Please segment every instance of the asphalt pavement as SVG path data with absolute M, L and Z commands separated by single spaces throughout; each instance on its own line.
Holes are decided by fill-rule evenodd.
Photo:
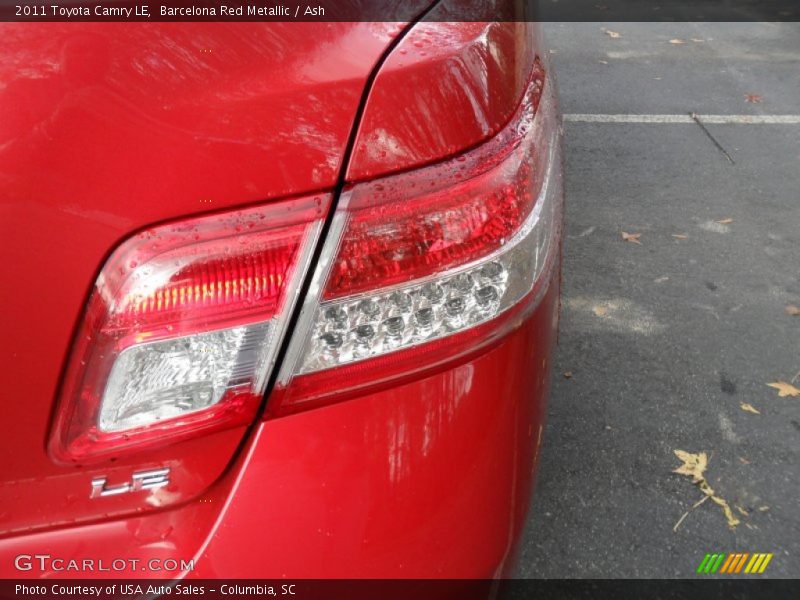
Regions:
M 800 397 L 781 397 L 769 382 L 784 381 L 800 386 L 800 317 L 787 313 L 787 305 L 800 306 L 800 24 L 739 24 L 551 23 L 544 27 L 560 86 L 565 135 L 567 203 L 562 321 L 538 480 L 521 554 L 520 577 L 691 578 L 706 552 L 766 552 L 775 554 L 763 576 L 800 578 Z M 706 482 L 730 508 L 739 525 L 731 528 L 721 505 L 709 500 L 691 509 L 705 495 L 689 477 L 672 472 L 682 464 L 673 451 L 707 454 Z M 707 123 L 712 115 L 796 116 L 795 123 Z M 706 130 L 692 119 L 680 120 L 695 112 Z M 615 123 L 603 115 L 628 115 Z M 635 122 L 640 115 L 653 115 L 647 123 Z

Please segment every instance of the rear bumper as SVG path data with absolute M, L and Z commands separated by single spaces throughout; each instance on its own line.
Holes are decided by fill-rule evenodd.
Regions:
M 0 576 L 7 578 L 50 577 L 214 577 L 235 578 L 432 577 L 465 578 L 500 576 L 507 571 L 527 510 L 541 441 L 551 353 L 558 319 L 558 269 L 554 269 L 538 305 L 516 330 L 484 355 L 430 377 L 335 405 L 262 423 L 230 472 L 203 498 L 163 512 L 0 540 Z M 192 571 L 179 572 L 181 560 L 193 560 Z

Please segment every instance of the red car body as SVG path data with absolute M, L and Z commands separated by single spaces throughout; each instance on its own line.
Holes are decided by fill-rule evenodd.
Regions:
M 343 189 L 392 174 L 410 174 L 489 144 L 514 116 L 537 68 L 544 87 L 536 114 L 552 160 L 546 164 L 557 208 L 552 245 L 560 249 L 561 176 L 559 123 L 553 81 L 536 27 L 529 23 L 114 23 L 0 24 L 4 59 L 0 64 L 0 191 L 2 242 L 0 318 L 3 435 L 0 446 L 0 577 L 448 577 L 492 577 L 508 574 L 529 504 L 541 440 L 551 358 L 558 320 L 560 257 L 556 251 L 536 284 L 534 296 L 500 335 L 470 342 L 470 348 L 375 386 L 366 385 L 332 401 L 279 411 L 280 381 L 250 421 L 95 460 L 60 461 L 52 442 L 90 293 L 109 256 L 136 233 L 158 225 L 246 206 L 270 205 L 291 197 L 316 198 L 323 218 Z M 93 479 L 125 483 L 135 471 L 168 466 L 168 487 L 108 497 L 89 497 Z

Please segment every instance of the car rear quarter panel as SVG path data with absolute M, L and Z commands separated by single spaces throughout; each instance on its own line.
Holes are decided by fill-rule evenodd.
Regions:
M 104 259 L 121 240 L 142 228 L 165 220 L 334 187 L 367 78 L 382 52 L 402 27 L 392 23 L 0 23 L 3 45 L 0 72 L 0 239 L 2 245 L 0 311 L 0 419 L 4 429 L 0 445 L 0 535 L 163 507 L 189 500 L 220 475 L 241 440 L 244 428 L 94 466 L 57 466 L 45 452 L 48 429 L 63 367 L 83 305 Z M 156 494 L 89 500 L 92 476 L 107 476 L 110 484 L 128 481 L 133 470 L 171 466 L 173 483 Z
M 264 74 L 270 48 L 258 48 L 256 23 L 252 39 L 237 29 L 206 29 L 201 23 L 191 39 L 165 25 L 154 28 L 154 51 L 135 34 L 87 31 L 75 50 L 40 39 L 57 66 L 73 53 L 105 52 L 88 74 L 78 70 L 79 86 L 67 81 L 68 68 L 46 68 L 0 92 L 0 110 L 15 98 L 37 98 L 17 120 L 27 126 L 2 129 L 0 173 L 5 189 L 3 232 L 13 260 L 0 263 L 0 276 L 19 284 L 1 308 L 17 318 L 3 320 L 3 335 L 17 342 L 0 350 L 7 365 L 3 385 L 31 403 L 0 403 L 0 418 L 17 424 L 0 448 L 6 469 L 0 487 L 0 507 L 24 507 L 12 514 L 0 508 L 0 527 L 58 524 L 60 528 L 0 539 L 0 577 L 83 576 L 87 573 L 20 572 L 13 569 L 13 557 L 20 553 L 101 559 L 125 557 L 195 559 L 194 577 L 486 577 L 503 573 L 527 511 L 541 436 L 551 352 L 558 311 L 558 274 L 552 271 L 540 304 L 516 330 L 485 354 L 431 376 L 324 408 L 259 423 L 232 465 L 217 460 L 235 441 L 206 439 L 194 451 L 201 485 L 145 509 L 132 502 L 114 513 L 91 512 L 92 523 L 77 525 L 66 522 L 87 499 L 75 497 L 63 505 L 48 482 L 67 477 L 79 492 L 92 474 L 55 468 L 44 453 L 48 418 L 75 319 L 104 256 L 122 238 L 142 226 L 180 215 L 218 209 L 333 186 L 368 68 L 396 30 L 392 25 L 329 24 L 338 34 L 278 29 L 309 56 L 301 65 L 285 55 L 285 68 Z M 422 164 L 477 143 L 501 127 L 517 101 L 535 39 L 517 40 L 502 28 L 465 24 L 461 34 L 449 33 L 464 58 L 449 62 L 440 54 L 409 72 L 397 47 L 378 78 L 368 101 L 358 143 L 370 146 L 355 155 L 350 180 Z M 404 99 L 401 72 L 435 83 L 434 74 L 469 58 L 470 90 L 492 82 L 492 92 L 479 97 L 458 89 L 453 78 L 433 93 L 429 139 L 399 127 L 388 139 L 401 140 L 407 153 L 380 155 L 380 138 L 368 138 L 379 123 L 393 127 L 392 110 L 401 121 L 426 118 L 425 107 L 389 103 L 392 94 Z M 126 571 L 97 576 L 175 576 L 171 573 Z M 24 35 L 15 34 L 16 63 L 26 60 Z M 349 59 L 332 71 L 329 55 L 338 48 Z M 302 156 L 301 140 L 318 140 L 310 156 Z M 53 103 L 39 102 L 39 85 L 52 92 Z M 229 35 L 232 49 L 212 44 L 218 35 Z M 515 58 L 490 64 L 499 51 Z M 355 46 L 341 50 L 339 36 L 347 37 Z M 41 497 L 49 493 L 54 501 L 44 511 Z M 162 94 L 167 83 L 176 94 L 171 101 Z M 285 87 L 286 97 L 272 97 L 275 87 Z M 54 24 L 54 40 L 67 35 Z M 130 463 L 112 467 L 128 474 Z M 172 446 L 161 458 L 181 452 Z M 145 77 L 154 68 L 159 78 Z

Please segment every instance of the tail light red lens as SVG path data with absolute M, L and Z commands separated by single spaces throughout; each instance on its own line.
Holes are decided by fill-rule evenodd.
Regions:
M 307 198 L 197 218 L 148 229 L 122 244 L 109 258 L 98 277 L 76 340 L 61 396 L 50 448 L 55 458 L 66 461 L 78 461 L 128 448 L 160 444 L 204 431 L 223 429 L 252 420 L 260 400 L 282 335 L 329 202 L 329 197 Z
M 514 117 L 498 135 L 471 151 L 445 162 L 350 187 L 343 195 L 280 375 L 278 391 L 267 406 L 272 414 L 289 412 L 406 375 L 415 375 L 492 342 L 519 322 L 520 312 L 533 303 L 538 283 L 554 262 L 561 219 L 560 183 L 550 176 L 558 146 L 554 96 L 544 88 L 544 74 L 537 61 L 528 89 Z
M 536 145 L 533 116 L 537 110 L 543 87 L 543 73 L 538 65 L 533 80 L 513 121 L 495 137 L 481 147 L 444 163 L 354 186 L 345 196 L 347 221 L 323 294 L 324 301 L 410 282 L 483 258 L 499 248 L 520 228 L 531 211 L 542 183 L 544 154 L 542 144 Z

